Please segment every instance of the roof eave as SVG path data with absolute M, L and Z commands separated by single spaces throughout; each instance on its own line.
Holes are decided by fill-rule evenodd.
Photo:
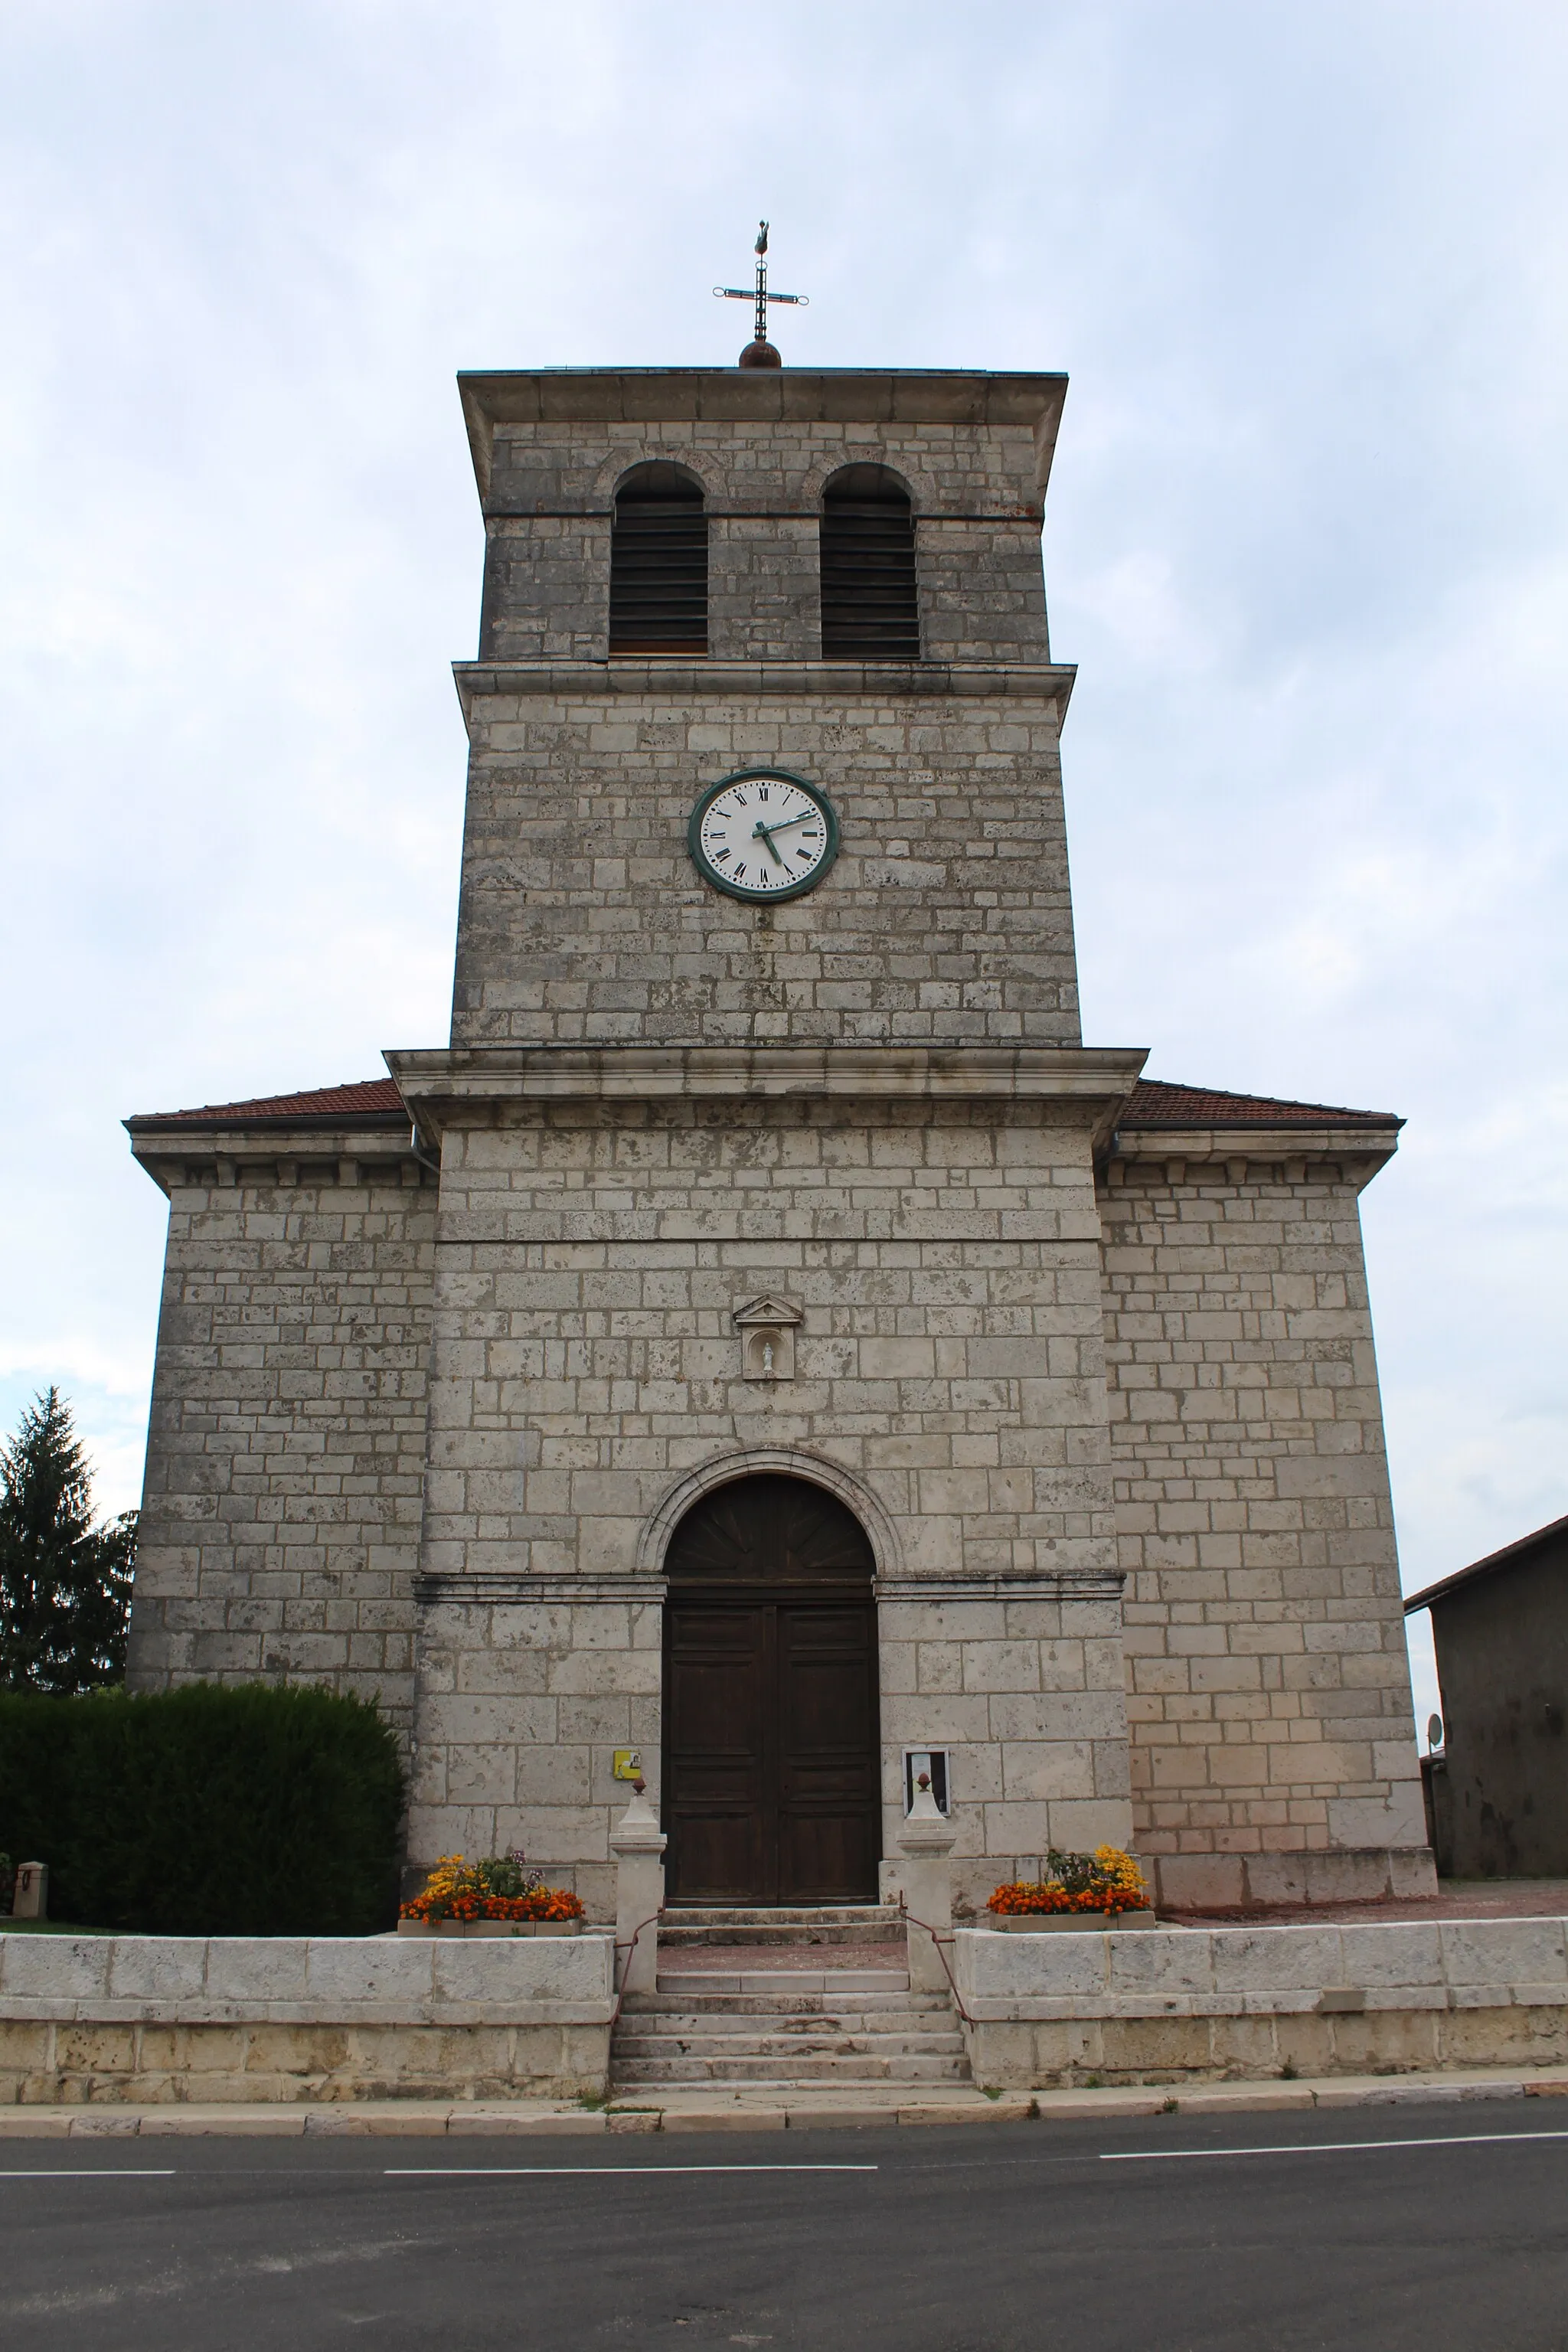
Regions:
M 1461 1587 L 1523 1563 L 1537 1547 L 1545 1547 L 1552 1538 L 1568 1539 L 1568 1515 L 1537 1529 L 1432 1585 L 1406 1600 L 1402 1606 L 1407 1616 L 1431 1605 Z
M 1062 372 L 930 370 L 678 368 L 674 369 L 609 367 L 459 372 L 458 381 L 481 500 L 489 498 L 496 425 L 538 423 L 658 424 L 692 421 L 1024 425 L 1035 436 L 1037 478 L 1044 494 L 1068 379 Z
M 1339 1161 L 1356 1165 L 1359 1184 L 1365 1184 L 1396 1153 L 1402 1120 L 1313 1125 L 1262 1122 L 1196 1123 L 1190 1120 L 1122 1120 L 1112 1144 L 1112 1156 L 1122 1160 L 1215 1161 L 1236 1158 L 1272 1160 Z
M 247 1161 L 294 1159 L 387 1159 L 416 1156 L 412 1120 L 405 1111 L 350 1115 L 264 1115 L 254 1118 L 198 1120 L 142 1117 L 122 1120 L 135 1160 L 166 1197 L 172 1190 L 168 1171 L 194 1160 L 236 1165 Z

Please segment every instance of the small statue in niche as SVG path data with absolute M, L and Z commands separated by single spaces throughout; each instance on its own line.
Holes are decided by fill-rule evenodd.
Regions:
M 732 1320 L 742 1338 L 742 1375 L 749 1381 L 773 1381 L 793 1379 L 795 1330 L 803 1318 L 800 1308 L 792 1302 L 766 1293 L 745 1303 L 734 1311 Z

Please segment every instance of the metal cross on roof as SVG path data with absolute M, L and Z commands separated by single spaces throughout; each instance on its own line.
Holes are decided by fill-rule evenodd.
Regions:
M 807 308 L 809 298 L 769 291 L 767 278 L 768 222 L 763 220 L 753 247 L 757 257 L 755 289 L 713 288 L 715 298 L 755 301 L 754 329 L 755 347 L 767 348 L 767 311 L 769 301 Z

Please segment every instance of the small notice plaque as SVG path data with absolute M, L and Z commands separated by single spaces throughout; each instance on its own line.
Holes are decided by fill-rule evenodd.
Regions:
M 633 1748 L 613 1750 L 613 1777 L 618 1780 L 630 1781 L 641 1777 L 640 1750 Z

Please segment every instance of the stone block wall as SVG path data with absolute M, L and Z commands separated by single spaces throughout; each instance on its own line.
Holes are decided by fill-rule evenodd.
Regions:
M 604 659 L 607 648 L 612 517 L 607 509 L 531 517 L 525 522 L 502 515 L 486 517 L 486 562 L 479 629 L 481 659 Z
M 822 667 L 793 676 L 619 663 L 605 668 L 527 674 L 473 666 L 459 672 L 472 744 L 452 1030 L 454 1045 L 758 1043 L 1076 1045 L 1080 1035 L 1058 737 L 1066 674 L 1005 694 L 921 688 Z M 733 771 L 776 763 L 825 787 L 838 812 L 843 836 L 836 868 L 813 893 L 759 908 L 719 894 L 700 880 L 687 851 L 687 823 L 700 791 Z
M 901 1746 L 951 1743 L 979 1882 L 1068 1832 L 1125 1835 L 1113 1526 L 1109 1479 L 1098 1246 L 1088 1115 L 1073 1103 L 690 1099 L 496 1103 L 447 1115 L 423 1570 L 431 1594 L 415 1859 L 478 1840 L 492 1817 L 534 1856 L 576 1857 L 595 1902 L 612 1811 L 611 1748 L 637 1743 L 655 1778 L 659 1658 L 657 1610 L 659 1566 L 679 1513 L 711 1484 L 763 1467 L 818 1478 L 861 1517 L 877 1555 L 884 1605 L 888 1853 L 894 1851 Z M 765 1290 L 799 1302 L 793 1380 L 745 1381 L 734 1309 Z
M 1067 1592 L 1050 1600 L 982 1597 L 884 1601 L 879 1612 L 882 1736 L 884 1739 L 885 1850 L 895 1858 L 902 1803 L 902 1750 L 940 1747 L 951 1750 L 957 1835 L 951 1864 L 957 1915 L 981 1911 L 1001 1878 L 1041 1876 L 1043 1855 L 1051 1848 L 1089 1851 L 1100 1843 L 1128 1843 L 1129 1790 L 1121 1617 L 1114 1580 L 1100 1597 Z M 901 1883 L 897 1858 L 883 1864 L 884 1889 L 891 1895 Z
M 425 1457 L 427 1366 L 437 1188 L 412 1152 L 383 1135 L 241 1137 L 188 1133 L 138 1141 L 140 1154 L 169 1192 L 170 1217 L 130 1648 L 129 1685 L 144 1692 L 191 1680 L 301 1680 L 377 1698 L 405 1732 L 412 1722 L 414 1602 Z
M 710 657 L 740 661 L 816 658 L 820 649 L 820 583 L 817 519 L 811 514 L 731 516 L 720 511 L 709 523 L 709 648 Z
M 701 482 L 709 523 L 710 656 L 719 659 L 817 660 L 821 653 L 817 528 L 825 484 L 843 467 L 868 463 L 889 467 L 909 488 L 914 511 L 923 660 L 1044 665 L 1050 657 L 1039 545 L 1044 489 L 1063 387 L 1059 378 L 1018 378 L 1000 401 L 971 400 L 965 415 L 938 396 L 924 402 L 927 416 L 834 414 L 833 387 L 803 373 L 791 386 L 794 412 L 735 414 L 727 395 L 705 413 L 699 378 L 663 374 L 657 415 L 628 415 L 609 375 L 581 387 L 580 414 L 497 421 L 484 446 L 480 477 L 488 540 L 480 658 L 502 663 L 560 656 L 599 661 L 607 656 L 609 535 L 616 486 L 634 467 L 651 460 L 679 464 Z M 495 404 L 503 408 L 526 396 L 529 379 L 510 379 Z
M 615 1971 L 611 1937 L 595 1935 L 479 1941 L 395 1938 L 48 1937 L 0 1936 L 0 2105 L 326 2102 L 393 2097 L 481 2099 L 603 2095 L 607 2076 Z
M 422 1615 L 418 1733 L 410 1797 L 409 1852 L 426 1866 L 442 1853 L 501 1853 L 520 1847 L 553 1885 L 572 1885 L 596 1919 L 615 1918 L 616 1865 L 607 1847 L 611 1825 L 625 1811 L 629 1790 L 612 1778 L 614 1750 L 632 1747 L 642 1749 L 648 1780 L 658 1787 L 662 1674 L 662 1610 L 653 1599 L 613 1601 L 429 1602 Z
M 1563 1919 L 1531 1919 L 1016 1936 L 960 1930 L 952 1961 L 975 2081 L 1015 2088 L 1052 2087 L 1094 2081 L 1162 2083 L 1241 2076 L 1388 2074 L 1434 2068 L 1559 2066 L 1568 2054 L 1568 1961 Z
M 1103 1192 L 1107 1364 L 1124 1610 L 1137 1847 L 1155 1861 L 1163 1899 L 1202 1904 L 1380 1894 L 1390 1885 L 1386 1853 L 1407 1853 L 1406 1893 L 1429 1881 L 1392 1514 L 1357 1204 L 1365 1168 L 1334 1159 L 1161 1158 L 1156 1141 L 1125 1136 Z

